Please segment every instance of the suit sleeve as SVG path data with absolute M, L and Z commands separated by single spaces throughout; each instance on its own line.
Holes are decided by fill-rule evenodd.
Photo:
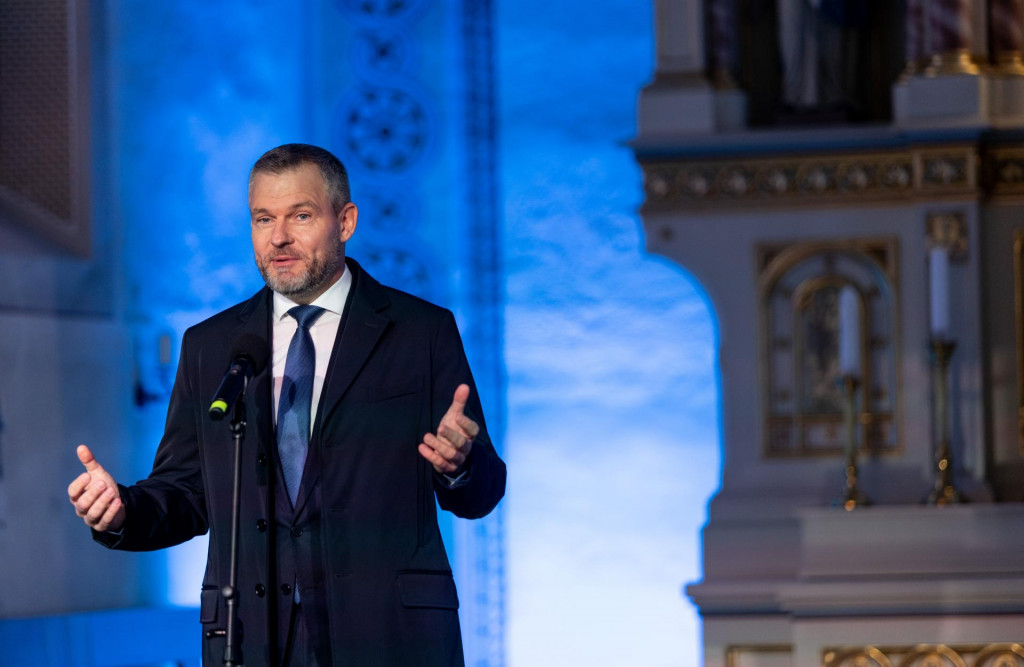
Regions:
M 130 486 L 119 485 L 121 498 L 124 503 L 126 523 L 120 533 L 94 533 L 94 540 L 111 548 L 132 551 L 148 551 L 176 545 L 207 531 L 208 527 L 201 470 L 195 407 L 188 368 L 189 333 L 186 332 L 168 409 L 164 433 L 157 450 L 152 470 L 148 478 Z
M 453 315 L 446 311 L 437 329 L 434 346 L 432 376 L 432 424 L 436 426 L 450 406 L 456 388 L 463 383 L 470 385 L 471 391 L 465 413 L 480 425 L 480 432 L 474 440 L 467 465 L 468 481 L 454 489 L 435 477 L 435 494 L 441 507 L 463 518 L 479 518 L 488 514 L 505 494 L 506 466 L 497 454 L 489 437 L 479 397 Z

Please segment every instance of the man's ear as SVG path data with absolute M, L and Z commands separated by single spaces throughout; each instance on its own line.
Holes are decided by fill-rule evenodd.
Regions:
M 349 202 L 337 213 L 337 221 L 339 228 L 339 237 L 341 242 L 344 243 L 350 239 L 354 233 L 357 225 L 358 214 L 358 210 L 354 203 Z

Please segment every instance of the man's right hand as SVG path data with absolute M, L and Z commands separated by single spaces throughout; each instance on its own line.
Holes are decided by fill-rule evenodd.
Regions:
M 77 516 L 81 517 L 87 526 L 99 532 L 121 530 L 125 521 L 125 511 L 115 479 L 95 460 L 88 446 L 78 445 L 77 455 L 86 470 L 68 486 L 69 501 L 74 505 Z

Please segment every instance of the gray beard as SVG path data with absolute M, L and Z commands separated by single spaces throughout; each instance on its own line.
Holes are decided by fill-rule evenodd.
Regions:
M 266 284 L 274 291 L 288 297 L 297 302 L 307 296 L 311 296 L 321 289 L 330 280 L 341 265 L 341 261 L 337 254 L 333 254 L 323 259 L 312 261 L 307 270 L 301 275 L 281 277 L 271 275 L 268 267 L 257 262 L 258 268 Z

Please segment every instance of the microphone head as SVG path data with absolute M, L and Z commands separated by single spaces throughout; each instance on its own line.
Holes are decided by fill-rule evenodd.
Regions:
M 226 415 L 234 401 L 240 398 L 249 379 L 261 373 L 266 366 L 269 359 L 269 345 L 265 339 L 253 334 L 245 334 L 233 341 L 230 365 L 220 385 L 208 411 L 211 418 L 218 421 Z
M 247 359 L 251 367 L 252 376 L 259 375 L 265 368 L 268 362 L 270 354 L 268 342 L 263 338 L 254 334 L 244 334 L 234 341 L 230 358 L 232 362 L 240 357 Z

